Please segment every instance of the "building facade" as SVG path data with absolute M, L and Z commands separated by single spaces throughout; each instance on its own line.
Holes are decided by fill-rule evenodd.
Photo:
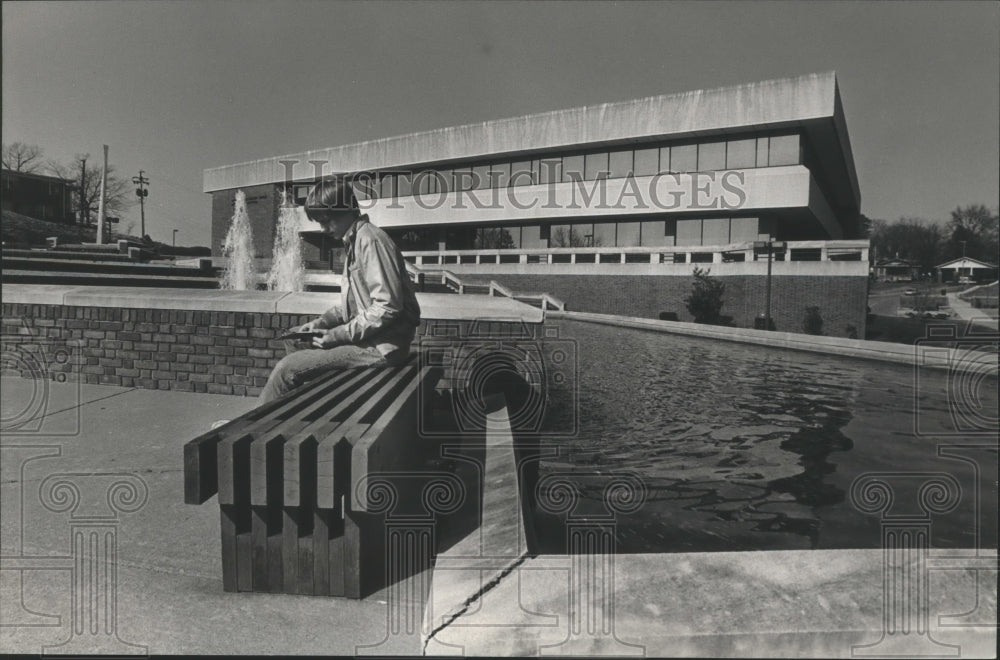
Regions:
M 375 223 L 392 235 L 411 262 L 422 269 L 445 269 L 471 277 L 494 279 L 510 287 L 562 292 L 570 308 L 652 316 L 684 306 L 665 292 L 690 286 L 691 264 L 705 263 L 715 276 L 726 277 L 744 299 L 755 286 L 752 280 L 764 274 L 761 241 L 785 242 L 788 249 L 773 252 L 773 277 L 815 277 L 827 287 L 846 286 L 844 298 L 858 299 L 838 334 L 856 333 L 863 327 L 867 276 L 867 241 L 859 241 L 860 193 L 835 73 L 825 73 L 737 86 L 650 97 L 442 129 L 210 169 L 204 172 L 204 190 L 213 196 L 213 254 L 220 254 L 237 190 L 246 192 L 258 257 L 270 256 L 281 195 L 286 192 L 300 204 L 313 180 L 333 172 L 354 174 L 363 206 Z M 304 218 L 300 227 L 308 260 L 326 260 L 336 247 Z M 624 308 L 609 299 L 624 281 L 644 299 Z M 733 317 L 740 324 L 751 324 L 760 306 L 755 300 Z
M 0 186 L 2 186 L 2 209 L 39 219 L 53 222 L 73 224 L 75 220 L 72 208 L 72 196 L 75 186 L 74 181 L 56 177 L 4 169 L 0 173 Z

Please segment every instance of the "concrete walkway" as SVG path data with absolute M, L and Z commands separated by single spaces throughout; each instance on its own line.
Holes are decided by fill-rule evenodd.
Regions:
M 513 548 L 500 573 L 463 563 L 440 561 L 425 603 L 406 599 L 431 577 L 424 573 L 361 600 L 284 595 L 227 593 L 222 590 L 218 507 L 214 499 L 201 506 L 183 505 L 182 445 L 218 419 L 235 417 L 256 405 L 252 398 L 131 389 L 5 377 L 1 379 L 3 416 L 0 551 L 0 653 L 253 654 L 493 654 L 606 653 L 663 656 L 852 656 L 853 645 L 874 643 L 883 636 L 883 556 L 881 551 L 833 551 L 547 556 L 530 558 Z M 996 651 L 996 553 L 983 557 L 957 550 L 929 577 L 929 634 L 889 635 L 889 643 L 903 643 L 907 657 L 927 648 L 954 657 L 991 657 Z M 428 627 L 419 625 L 429 602 L 435 612 L 455 614 Z M 475 572 L 469 589 L 438 570 L 450 568 L 456 576 Z M 75 562 L 80 566 L 112 567 L 108 575 L 73 572 Z M 885 645 L 874 650 L 879 656 L 894 653 Z M 108 589 L 89 590 L 91 578 Z
M 975 321 L 975 325 L 992 330 L 996 332 L 998 328 L 998 318 L 992 318 L 982 310 L 974 308 L 972 305 L 958 297 L 957 293 L 949 293 L 947 297 L 949 305 L 954 312 L 956 317 L 963 320 L 971 321 Z

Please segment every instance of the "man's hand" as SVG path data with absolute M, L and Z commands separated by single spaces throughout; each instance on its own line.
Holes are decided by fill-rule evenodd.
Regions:
M 303 332 L 307 332 L 318 331 L 326 329 L 324 326 L 323 320 L 321 318 L 317 318 L 299 327 L 298 331 Z
M 326 331 L 321 335 L 313 339 L 312 343 L 314 348 L 325 349 L 333 348 L 341 343 L 335 338 L 331 329 Z

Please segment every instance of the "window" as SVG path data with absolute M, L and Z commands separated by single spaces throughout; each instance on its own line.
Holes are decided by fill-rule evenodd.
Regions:
M 641 242 L 642 246 L 653 247 L 660 247 L 673 244 L 672 237 L 666 236 L 666 221 L 660 220 L 652 220 L 642 222 Z
M 607 178 L 608 166 L 608 152 L 600 152 L 602 153 L 587 154 L 585 157 L 584 177 L 588 180 L 595 180 L 601 178 Z
M 453 190 L 452 183 L 452 172 L 448 169 L 443 171 L 437 171 L 435 176 L 436 180 L 436 187 L 438 192 L 443 193 L 447 193 Z
M 593 246 L 598 247 L 616 247 L 616 228 L 615 223 L 595 223 L 593 226 Z
M 416 194 L 426 195 L 430 193 L 430 181 L 432 177 L 430 171 L 423 171 L 416 174 L 414 178 L 414 186 Z
M 491 187 L 506 188 L 509 184 L 511 169 L 511 165 L 508 161 L 501 163 L 494 163 L 491 167 L 490 171 L 491 183 Z
M 680 172 L 692 172 L 697 170 L 697 145 L 682 145 L 669 148 L 669 170 L 667 163 L 664 159 L 663 149 L 661 151 L 661 171 Z
M 583 155 L 581 155 L 563 157 L 561 181 L 567 182 L 576 179 L 582 179 L 584 175 L 585 164 Z
M 640 245 L 640 236 L 641 226 L 639 222 L 624 222 L 618 223 L 617 234 L 618 247 L 634 247 Z
M 657 174 L 660 170 L 660 150 L 655 148 L 648 149 L 637 149 L 634 153 L 634 160 L 633 171 L 636 176 L 651 176 Z M 669 163 L 669 149 L 667 154 Z
M 398 175 L 396 184 L 398 196 L 403 197 L 412 195 L 412 181 L 413 173 L 409 172 L 403 172 Z
M 730 228 L 730 243 L 753 241 L 757 240 L 758 230 L 758 222 L 756 217 L 735 217 L 731 219 Z
M 724 218 L 708 218 L 704 219 L 702 229 L 702 239 L 701 244 L 706 245 L 724 245 L 729 243 L 729 226 L 730 222 L 728 217 Z
M 676 237 L 675 242 L 677 246 L 684 246 L 701 245 L 702 222 L 701 219 L 682 219 L 676 221 Z
M 792 165 L 800 164 L 799 143 L 799 139 L 798 135 L 789 135 L 787 136 L 773 136 L 770 138 L 769 157 L 769 166 Z
M 629 176 L 632 172 L 633 168 L 633 152 L 630 150 L 619 151 L 611 152 L 609 156 L 609 167 L 610 177 L 615 178 L 621 178 Z
M 470 185 L 472 189 L 484 189 L 490 187 L 489 175 L 490 167 L 489 165 L 480 165 L 472 168 L 472 179 Z
M 547 247 L 546 241 L 541 238 L 540 226 L 536 225 L 522 226 L 521 239 L 521 249 L 538 249 Z
M 732 140 L 727 143 L 726 168 L 731 169 L 754 168 L 756 163 L 756 140 L 751 138 L 742 140 Z
M 554 248 L 571 247 L 574 245 L 574 236 L 572 230 L 572 226 L 567 224 L 554 225 L 550 226 L 550 233 L 549 246 Z
M 725 154 L 726 144 L 723 142 L 715 142 L 711 143 L 705 143 L 697 145 L 698 157 L 697 171 L 708 171 L 725 169 L 726 165 L 726 159 Z
M 295 185 L 293 188 L 293 193 L 294 203 L 298 205 L 305 205 L 305 204 L 311 185 Z
M 532 161 L 519 161 L 511 163 L 511 173 L 510 186 L 531 185 L 535 182 L 532 171 Z
M 756 167 L 768 167 L 768 154 L 769 138 L 765 137 L 757 138 L 757 150 Z
M 572 226 L 573 234 L 573 247 L 593 247 L 594 233 L 594 225 L 591 223 L 579 223 Z
M 471 189 L 472 185 L 472 171 L 470 167 L 465 167 L 461 168 L 457 168 L 453 170 L 453 190 L 458 191 L 466 191 Z
M 561 171 L 562 163 L 560 159 L 542 159 L 537 162 L 538 171 L 537 178 L 538 183 L 542 184 L 558 182 L 561 177 Z

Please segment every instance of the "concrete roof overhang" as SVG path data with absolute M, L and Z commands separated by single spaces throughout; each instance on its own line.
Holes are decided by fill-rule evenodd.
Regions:
M 624 146 L 667 140 L 734 135 L 774 130 L 801 129 L 813 147 L 820 171 L 813 174 L 826 180 L 832 205 L 857 212 L 860 208 L 860 192 L 835 72 L 826 72 L 776 80 L 601 104 L 439 129 L 205 169 L 203 191 L 210 192 L 262 184 L 312 180 L 316 174 L 313 160 L 322 162 L 323 174 L 452 165 L 487 158 L 513 158 L 529 154 L 535 157 L 567 150 Z

